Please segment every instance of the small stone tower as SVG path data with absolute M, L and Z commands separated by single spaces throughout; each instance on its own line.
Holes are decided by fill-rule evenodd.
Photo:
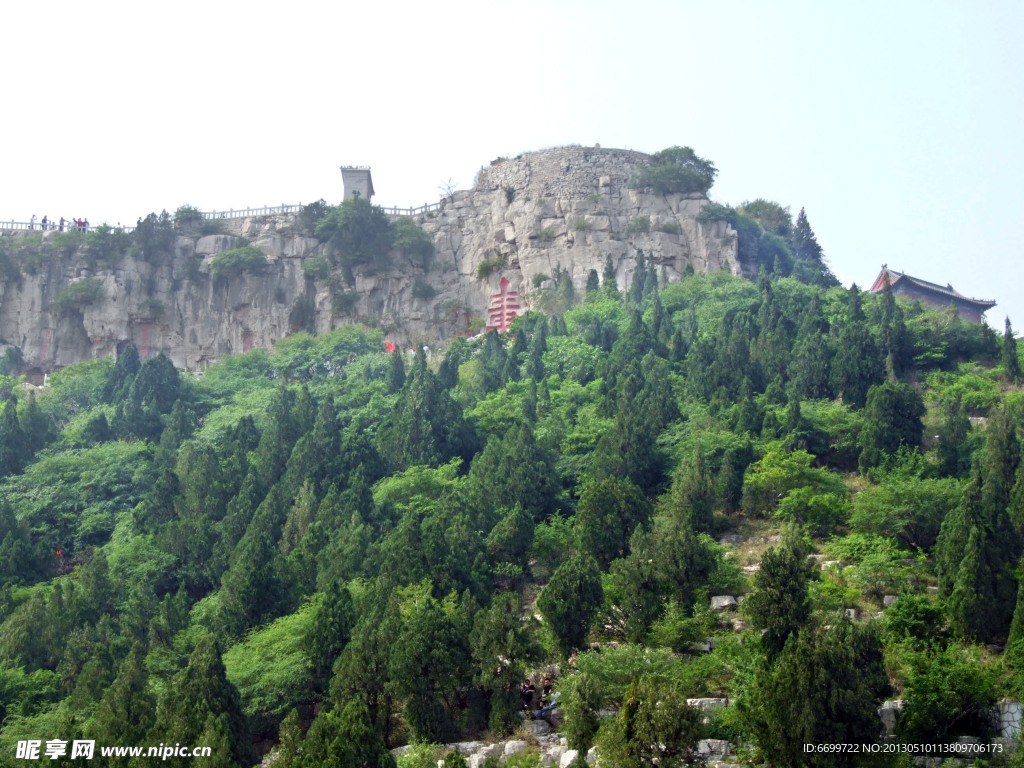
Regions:
M 374 194 L 370 166 L 341 166 L 344 190 L 344 199 L 351 199 L 358 196 L 369 200 Z

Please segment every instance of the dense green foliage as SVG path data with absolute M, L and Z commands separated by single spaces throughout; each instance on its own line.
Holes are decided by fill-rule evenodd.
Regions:
M 265 253 L 252 246 L 247 245 L 218 253 L 213 259 L 210 265 L 211 275 L 216 279 L 233 277 L 246 272 L 257 273 L 265 267 L 267 263 Z
M 697 193 L 706 194 L 711 187 L 717 174 L 717 170 L 712 162 L 697 156 L 691 148 L 674 146 L 651 155 L 651 163 L 631 182 L 634 187 L 649 188 L 657 194 L 682 193 Z
M 522 315 L 510 334 L 453 341 L 443 353 L 385 354 L 382 333 L 350 325 L 321 336 L 295 332 L 275 347 L 221 360 L 197 379 L 129 346 L 113 361 L 92 361 L 60 370 L 37 398 L 6 380 L 0 427 L 0 751 L 43 733 L 115 744 L 174 742 L 217 745 L 219 765 L 253 765 L 253 743 L 279 742 L 279 766 L 394 766 L 388 749 L 412 738 L 427 742 L 508 735 L 519 725 L 518 685 L 562 667 L 556 682 L 570 747 L 597 746 L 616 765 L 689 764 L 699 738 L 723 737 L 790 765 L 844 765 L 837 754 L 803 753 L 802 743 L 877 741 L 879 700 L 899 691 L 905 702 L 896 737 L 912 743 L 984 732 L 984 713 L 999 696 L 1024 690 L 1024 596 L 1017 569 L 1024 546 L 1024 404 L 996 334 L 946 314 L 838 287 L 799 266 L 822 263 L 806 221 L 765 200 L 734 211 L 789 264 L 755 284 L 720 272 L 662 285 L 654 259 L 640 253 L 631 286 L 593 274 L 585 295 L 559 294 L 563 313 Z M 342 268 L 382 268 L 397 250 L 413 261 L 428 258 L 423 239 L 357 202 L 307 213 Z M 737 704 L 709 716 L 687 706 L 688 697 L 725 696 Z M 746 597 L 736 615 L 710 611 L 712 596 Z M 352 216 L 380 229 L 373 237 L 349 239 Z M 442 753 L 422 746 L 402 760 L 425 765 Z M 974 650 L 976 642 L 1009 644 L 1006 653 Z

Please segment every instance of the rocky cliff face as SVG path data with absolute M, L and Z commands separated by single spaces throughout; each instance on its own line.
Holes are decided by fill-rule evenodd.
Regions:
M 660 275 L 672 281 L 688 270 L 741 272 L 735 232 L 722 221 L 703 226 L 696 218 L 708 199 L 698 195 L 652 195 L 628 188 L 628 181 L 649 158 L 638 152 L 571 146 L 500 159 L 480 171 L 473 189 L 456 192 L 415 221 L 434 239 L 435 253 L 427 272 L 398 258 L 391 272 L 355 275 L 358 298 L 345 314 L 332 314 L 332 295 L 339 290 L 338 279 L 317 282 L 304 276 L 302 260 L 325 253 L 325 246 L 302 231 L 295 215 L 223 220 L 223 234 L 202 236 L 197 232 L 180 232 L 172 256 L 155 265 L 127 256 L 115 266 L 90 265 L 83 252 L 49 258 L 34 273 L 5 281 L 0 294 L 0 342 L 20 347 L 28 366 L 44 372 L 80 360 L 112 355 L 120 347 L 133 341 L 144 356 L 164 352 L 180 368 L 201 369 L 220 356 L 268 346 L 294 330 L 289 317 L 297 301 L 312 302 L 316 330 L 325 331 L 353 321 L 383 326 L 397 342 L 431 342 L 478 327 L 503 277 L 518 294 L 524 310 L 543 304 L 547 278 L 560 274 L 582 292 L 591 268 L 601 273 L 610 255 L 621 287 L 629 285 L 637 248 L 653 256 Z M 262 272 L 213 281 L 209 266 L 216 254 L 240 245 L 242 237 L 265 253 L 269 264 Z M 57 309 L 52 301 L 69 282 L 98 279 L 103 296 L 82 309 Z M 422 297 L 424 282 L 436 292 L 430 299 L 413 297 L 416 284 Z

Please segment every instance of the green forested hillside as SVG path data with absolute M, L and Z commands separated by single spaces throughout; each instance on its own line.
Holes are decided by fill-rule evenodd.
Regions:
M 700 737 L 724 738 L 775 765 L 866 765 L 864 756 L 806 753 L 802 745 L 878 741 L 880 701 L 903 697 L 895 739 L 916 744 L 991 735 L 986 710 L 1024 684 L 1024 597 L 1017 584 L 1024 529 L 1023 405 L 1016 341 L 946 314 L 830 285 L 821 269 L 748 281 L 719 272 L 663 285 L 657 266 L 640 255 L 631 287 L 592 275 L 585 295 L 563 295 L 558 315 L 527 314 L 505 335 L 453 341 L 441 355 L 384 353 L 382 333 L 351 325 L 319 338 L 299 333 L 266 350 L 224 359 L 197 380 L 159 357 L 141 362 L 131 346 L 118 358 L 64 368 L 37 397 L 5 379 L 0 424 L 0 760 L 13 763 L 17 740 L 91 738 L 104 745 L 211 744 L 211 766 L 248 765 L 279 741 L 277 767 L 393 765 L 388 749 L 401 744 L 505 736 L 518 728 L 521 680 L 555 671 L 569 747 L 597 747 L 609 766 L 683 765 Z M 727 696 L 732 704 L 702 719 L 685 702 L 701 696 Z M 712 596 L 745 596 L 736 615 L 709 609 Z

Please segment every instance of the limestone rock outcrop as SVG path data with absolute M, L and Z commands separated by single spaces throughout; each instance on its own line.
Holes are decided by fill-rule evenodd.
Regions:
M 602 271 L 610 255 L 620 288 L 628 287 L 638 249 L 652 256 L 660 277 L 671 282 L 691 268 L 697 272 L 727 271 L 741 275 L 736 234 L 725 222 L 700 223 L 697 216 L 708 201 L 703 195 L 656 195 L 630 188 L 630 180 L 650 159 L 644 154 L 622 150 L 566 146 L 499 160 L 481 170 L 472 189 L 454 192 L 435 209 L 417 216 L 416 221 L 432 238 L 436 249 L 428 270 L 397 257 L 391 270 L 370 274 L 356 270 L 354 286 L 306 276 L 302 261 L 328 252 L 293 214 L 222 220 L 220 234 L 180 231 L 171 256 L 153 264 L 128 256 L 113 266 L 90 262 L 84 250 L 50 257 L 32 273 L 6 279 L 0 287 L 0 344 L 19 347 L 29 368 L 41 373 L 81 360 L 108 356 L 132 341 L 144 356 L 166 353 L 179 368 L 202 369 L 218 357 L 271 345 L 295 330 L 295 307 L 300 303 L 311 310 L 309 322 L 319 333 L 355 321 L 382 327 L 396 343 L 432 343 L 479 327 L 504 277 L 509 290 L 517 291 L 522 309 L 543 308 L 546 280 L 559 274 L 582 293 L 590 270 Z M 264 252 L 268 263 L 262 271 L 218 280 L 211 278 L 210 265 L 217 254 L 239 246 L 244 240 Z M 78 308 L 56 308 L 53 300 L 70 282 L 97 280 L 103 289 L 99 299 Z M 351 299 L 342 310 L 333 299 L 341 291 Z M 4 242 L 11 245 L 18 237 L 5 232 Z

